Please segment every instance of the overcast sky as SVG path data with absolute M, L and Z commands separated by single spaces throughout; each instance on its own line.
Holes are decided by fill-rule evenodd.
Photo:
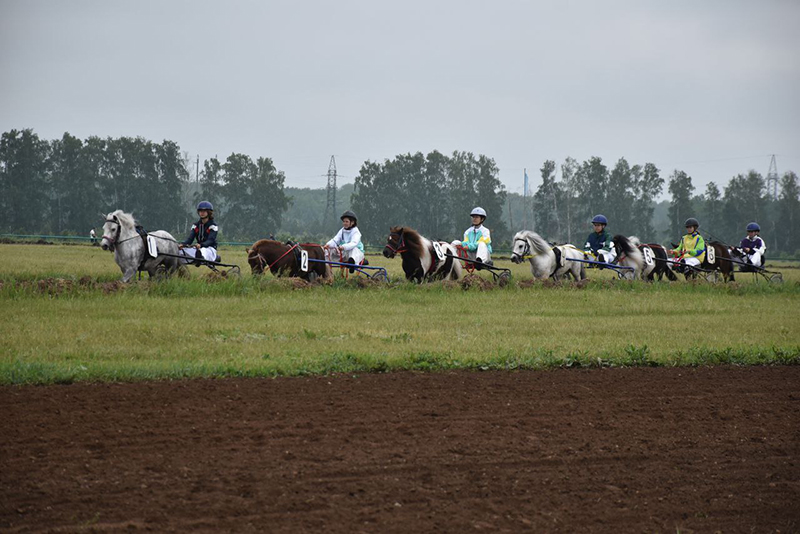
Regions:
M 170 139 L 201 160 L 237 152 L 272 158 L 290 186 L 323 187 L 330 157 L 335 154 L 341 182 L 352 181 L 364 161 L 389 159 L 400 153 L 462 150 L 494 157 L 508 191 L 521 192 L 523 167 L 536 187 L 543 160 L 600 156 L 610 167 L 623 155 L 632 163 L 655 162 L 665 177 L 677 167 L 690 173 L 699 191 L 711 180 L 721 184 L 752 167 L 766 176 L 770 154 L 776 154 L 779 173 L 800 168 L 800 1 L 513 1 L 293 1 L 277 2 L 0 0 L 0 130 L 31 128 L 44 139 L 58 138 L 66 131 L 76 136 L 141 136 L 156 141 Z

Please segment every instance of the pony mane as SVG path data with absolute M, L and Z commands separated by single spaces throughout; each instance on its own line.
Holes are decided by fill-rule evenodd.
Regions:
M 638 248 L 626 237 L 618 234 L 612 238 L 613 242 L 618 245 L 625 255 L 630 255 L 635 253 L 634 251 L 638 252 Z
M 135 219 L 132 213 L 127 213 L 120 209 L 110 213 L 106 218 L 110 218 L 115 216 L 122 226 L 129 230 L 134 230 L 136 223 Z
M 390 233 L 402 233 L 406 246 L 416 257 L 421 258 L 423 255 L 423 237 L 415 230 L 409 227 L 397 226 L 390 228 Z
M 549 243 L 537 233 L 529 230 L 524 230 L 516 233 L 515 240 L 519 237 L 530 241 L 533 247 L 538 253 L 542 253 L 552 249 Z

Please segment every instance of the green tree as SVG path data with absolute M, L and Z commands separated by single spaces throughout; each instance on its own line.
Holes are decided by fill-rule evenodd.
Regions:
M 692 184 L 692 179 L 683 171 L 675 170 L 670 177 L 668 188 L 672 198 L 670 204 L 668 212 L 670 221 L 669 234 L 669 239 L 676 239 L 685 233 L 684 223 L 687 218 L 694 216 L 692 205 L 691 195 L 695 188 Z
M 660 195 L 665 181 L 660 175 L 660 170 L 652 163 L 646 163 L 643 168 L 637 166 L 634 171 L 634 198 L 631 210 L 631 218 L 629 223 L 633 231 L 644 241 L 652 242 L 659 240 L 654 225 L 654 199 Z
M 40 139 L 30 128 L 22 131 L 14 130 L 2 134 L 0 141 L 0 219 L 0 228 L 6 232 L 30 232 L 46 230 L 51 199 L 47 165 L 50 149 L 49 142 Z
M 783 175 L 780 182 L 780 191 L 777 206 L 778 217 L 777 215 L 776 236 L 779 250 L 795 256 L 800 256 L 800 186 L 797 175 L 790 171 Z
M 723 202 L 724 206 L 723 227 L 721 237 L 728 242 L 736 242 L 741 235 L 743 235 L 746 224 L 752 221 L 757 221 L 765 227 L 767 202 L 764 178 L 758 173 L 752 170 L 745 175 L 740 174 L 732 178 L 724 189 Z
M 703 213 L 704 225 L 706 229 L 711 229 L 711 232 L 715 233 L 722 230 L 724 226 L 723 212 L 723 203 L 721 197 L 721 193 L 717 185 L 713 182 L 708 182 L 703 198 L 704 209 Z
M 605 193 L 605 205 L 596 211 L 603 211 L 608 218 L 614 233 L 631 234 L 634 230 L 632 207 L 635 200 L 634 196 L 635 180 L 641 172 L 641 168 L 637 166 L 631 167 L 625 158 L 620 158 L 608 176 L 608 181 Z
M 555 174 L 556 164 L 554 160 L 546 160 L 540 170 L 542 178 L 542 182 L 534 195 L 533 200 L 535 228 L 536 232 L 548 239 L 555 240 L 562 240 L 561 223 L 559 213 L 559 205 L 563 202 L 564 198 L 561 186 L 556 180 Z
M 586 228 L 585 223 L 580 216 L 582 211 L 578 208 L 580 200 L 578 196 L 579 190 L 577 172 L 579 166 L 576 160 L 568 156 L 561 166 L 562 176 L 562 187 L 564 191 L 564 205 L 566 217 L 566 239 L 568 243 L 572 243 L 575 239 L 579 240 L 582 239 L 581 235 Z

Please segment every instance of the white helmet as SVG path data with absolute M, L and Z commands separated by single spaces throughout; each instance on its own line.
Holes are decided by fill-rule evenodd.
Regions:
M 475 207 L 470 214 L 472 216 L 480 216 L 484 218 L 486 218 L 487 217 L 486 212 L 483 208 L 479 207 Z

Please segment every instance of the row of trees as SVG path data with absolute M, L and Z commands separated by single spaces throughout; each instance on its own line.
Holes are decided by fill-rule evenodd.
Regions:
M 562 242 L 578 243 L 587 235 L 588 222 L 595 214 L 604 213 L 613 223 L 613 231 L 625 234 L 635 233 L 644 237 L 655 236 L 656 232 L 653 226 L 653 200 L 661 193 L 664 182 L 659 169 L 652 163 L 632 166 L 622 157 L 610 171 L 598 156 L 580 163 L 568 157 L 561 166 L 561 180 L 556 179 L 557 164 L 551 160 L 545 161 L 541 169 L 542 183 L 533 196 L 531 203 L 535 231 L 550 239 Z
M 727 243 L 737 243 L 744 236 L 746 224 L 754 220 L 762 227 L 762 235 L 771 253 L 780 253 L 793 256 L 800 256 L 800 183 L 796 174 L 790 171 L 785 173 L 779 180 L 778 198 L 773 198 L 768 194 L 764 177 L 753 170 L 733 177 L 721 191 L 715 182 L 708 183 L 703 194 L 695 195 L 691 177 L 681 171 L 676 171 L 669 180 L 669 190 L 672 196 L 669 207 L 669 236 L 676 236 L 682 233 L 684 220 L 692 215 L 701 221 L 701 232 Z
M 183 188 L 188 176 L 178 145 L 170 140 L 159 144 L 140 138 L 108 138 L 90 137 L 85 142 L 67 133 L 60 139 L 52 141 L 43 140 L 30 130 L 13 130 L 2 134 L 0 146 L 0 228 L 4 232 L 88 233 L 88 229 L 101 223 L 100 214 L 119 208 L 136 211 L 137 216 L 159 227 L 176 229 L 183 213 L 175 207 L 181 205 Z
M 701 233 L 728 243 L 737 243 L 743 235 L 746 224 L 755 220 L 762 228 L 762 234 L 771 250 L 792 255 L 800 254 L 800 188 L 796 173 L 789 171 L 780 179 L 778 199 L 770 198 L 763 175 L 753 171 L 733 177 L 721 191 L 716 183 L 708 183 L 704 192 L 696 196 L 691 176 L 681 170 L 675 170 L 665 182 L 655 164 L 630 165 L 625 158 L 620 158 L 612 169 L 608 169 L 598 157 L 579 163 L 568 157 L 561 166 L 560 180 L 556 178 L 557 165 L 554 161 L 546 160 L 541 169 L 542 182 L 531 199 L 527 201 L 534 227 L 541 234 L 554 241 L 580 243 L 590 230 L 588 222 L 594 214 L 603 213 L 610 221 L 609 229 L 614 233 L 637 236 L 646 241 L 655 242 L 676 241 L 684 232 L 684 222 L 689 216 L 701 220 Z M 670 195 L 667 224 L 656 225 L 654 218 L 655 200 L 661 193 L 665 184 Z
M 721 189 L 713 182 L 697 195 L 690 176 L 677 169 L 665 180 L 654 163 L 632 164 L 622 157 L 609 169 L 598 156 L 580 162 L 568 157 L 560 166 L 548 159 L 540 169 L 542 181 L 532 198 L 523 199 L 521 212 L 513 212 L 493 158 L 457 151 L 448 156 L 435 151 L 428 153 L 403 154 L 382 163 L 365 161 L 353 185 L 340 189 L 340 210 L 349 206 L 357 212 L 366 242 L 379 243 L 391 225 L 410 224 L 427 236 L 450 240 L 460 236 L 469 222 L 469 211 L 478 204 L 487 210 L 495 242 L 508 242 L 512 232 L 526 225 L 551 240 L 581 244 L 590 230 L 589 219 L 599 212 L 609 217 L 611 232 L 638 236 L 646 241 L 673 242 L 683 233 L 683 221 L 690 216 L 698 217 L 706 234 L 731 243 L 738 241 L 747 222 L 758 221 L 770 250 L 800 256 L 800 187 L 796 173 L 786 172 L 780 180 L 778 199 L 769 197 L 764 178 L 755 171 L 735 176 Z M 276 169 L 271 159 L 233 153 L 223 161 L 213 158 L 204 162 L 199 182 L 189 180 L 189 162 L 176 143 L 166 140 L 159 144 L 140 138 L 89 138 L 84 141 L 66 133 L 59 140 L 43 140 L 30 130 L 11 130 L 0 138 L 0 233 L 50 233 L 86 235 L 89 228 L 101 225 L 100 214 L 119 208 L 133 213 L 148 229 L 163 228 L 182 235 L 195 216 L 193 205 L 203 197 L 214 202 L 226 240 L 250 240 L 270 235 L 302 237 L 319 241 L 335 230 L 324 222 L 325 190 L 291 190 L 297 198 L 288 197 L 284 173 Z M 654 217 L 655 201 L 666 185 L 670 197 L 668 209 Z
M 359 224 L 367 240 L 375 242 L 383 239 L 392 225 L 409 224 L 426 236 L 448 240 L 459 238 L 470 223 L 470 211 L 476 206 L 482 206 L 491 218 L 487 224 L 500 239 L 507 239 L 509 231 L 503 220 L 506 192 L 498 177 L 498 169 L 493 159 L 472 153 L 454 151 L 450 157 L 435 150 L 426 155 L 420 153 L 399 155 L 382 163 L 366 161 L 355 180 L 355 191 L 351 198 L 352 209 L 359 215 Z
M 216 158 L 205 161 L 200 184 L 189 181 L 189 162 L 176 143 L 166 140 L 159 144 L 139 137 L 104 138 L 90 137 L 84 141 L 66 133 L 59 139 L 52 141 L 42 140 L 31 130 L 13 130 L 2 134 L 0 143 L 0 231 L 7 233 L 87 234 L 89 229 L 102 225 L 101 214 L 117 209 L 132 212 L 148 229 L 165 229 L 182 236 L 196 216 L 193 205 L 202 198 L 211 199 L 217 208 L 216 215 L 225 219 L 224 230 L 226 239 L 253 239 L 264 236 L 267 230 L 277 231 L 290 200 L 284 193 L 284 174 L 276 169 L 270 158 L 259 158 L 255 161 L 243 154 L 232 154 L 222 163 Z

